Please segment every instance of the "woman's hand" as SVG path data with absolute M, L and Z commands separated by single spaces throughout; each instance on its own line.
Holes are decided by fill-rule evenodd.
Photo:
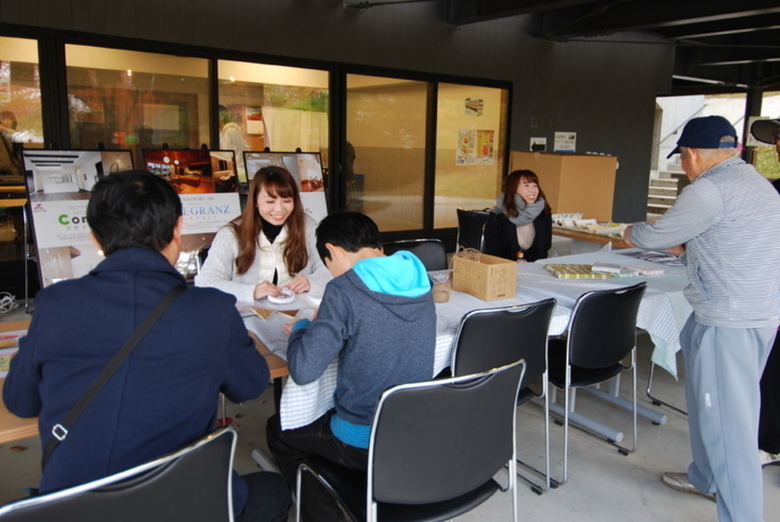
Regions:
M 302 275 L 296 275 L 285 287 L 292 291 L 296 294 L 299 294 L 310 291 L 311 287 L 310 283 L 307 277 Z
M 270 295 L 271 296 L 280 296 L 283 292 L 281 288 L 267 281 L 264 281 L 256 285 L 254 292 L 254 299 L 258 300 Z

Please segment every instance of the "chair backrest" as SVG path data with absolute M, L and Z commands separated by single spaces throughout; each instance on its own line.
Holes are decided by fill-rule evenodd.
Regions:
M 459 326 L 454 344 L 451 367 L 453 376 L 463 375 L 480 372 L 505 365 L 523 358 L 526 362 L 526 370 L 521 389 L 541 378 L 547 368 L 547 343 L 549 324 L 556 301 L 552 298 L 525 305 L 495 308 L 472 311 L 464 315 Z
M 525 366 L 523 361 L 516 361 L 510 365 L 478 374 L 397 386 L 385 391 L 379 402 L 374 418 L 369 449 L 369 485 L 368 498 L 381 502 L 408 504 L 432 503 L 454 498 L 475 489 L 489 481 L 515 455 L 515 401 Z
M 484 246 L 484 239 L 485 229 L 490 213 L 488 210 L 470 210 L 458 208 L 457 213 L 458 225 L 457 244 L 458 248 L 472 248 L 483 252 Z
M 201 270 L 206 259 L 207 259 L 210 248 L 210 246 L 203 246 L 197 251 L 196 264 L 196 270 L 199 274 Z
M 446 249 L 441 240 L 435 239 L 420 239 L 402 240 L 384 243 L 383 247 L 385 255 L 391 255 L 400 250 L 410 251 L 421 260 L 427 271 L 444 270 L 448 268 L 447 260 Z
M 226 426 L 178 451 L 122 472 L 78 486 L 16 502 L 0 508 L 0 519 L 4 522 L 37 522 L 51 520 L 61 522 L 150 522 L 177 520 L 208 522 L 232 521 L 232 465 L 237 435 L 234 428 Z
M 639 307 L 646 288 L 646 282 L 629 287 L 588 292 L 579 297 L 572 311 L 568 329 L 569 361 L 572 365 L 584 368 L 602 368 L 619 363 L 629 354 L 636 344 L 636 326 Z

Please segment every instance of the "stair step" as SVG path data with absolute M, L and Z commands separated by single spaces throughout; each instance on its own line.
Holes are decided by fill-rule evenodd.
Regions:
M 650 179 L 650 186 L 661 187 L 666 187 L 676 189 L 678 184 L 678 180 L 674 178 L 668 179 Z
M 677 188 L 675 187 L 658 186 L 650 185 L 648 190 L 655 191 L 660 194 L 677 195 Z

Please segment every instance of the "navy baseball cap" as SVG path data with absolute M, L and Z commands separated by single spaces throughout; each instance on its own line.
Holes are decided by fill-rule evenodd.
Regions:
M 667 159 L 680 152 L 681 147 L 703 149 L 736 148 L 738 139 L 735 128 L 731 125 L 727 119 L 721 116 L 706 116 L 692 119 L 686 124 L 680 137 L 677 142 L 677 146 L 668 154 Z M 726 136 L 733 137 L 733 141 L 729 140 L 722 140 Z
M 763 119 L 754 121 L 751 127 L 751 134 L 758 140 L 765 143 L 774 144 L 776 141 L 775 137 L 780 129 L 780 119 Z

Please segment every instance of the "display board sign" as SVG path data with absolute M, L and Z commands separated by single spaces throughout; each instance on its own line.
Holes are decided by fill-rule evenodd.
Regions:
M 326 202 L 323 170 L 321 157 L 319 153 L 288 152 L 266 152 L 244 151 L 244 159 L 247 175 L 250 181 L 259 169 L 268 166 L 276 166 L 284 168 L 290 172 L 297 182 L 305 212 L 310 215 L 318 222 L 327 215 L 327 206 Z
M 169 182 L 179 195 L 182 202 L 184 222 L 183 224 L 182 251 L 177 267 L 186 277 L 194 276 L 196 268 L 196 257 L 199 250 L 210 245 L 217 230 L 242 214 L 238 190 L 238 181 L 235 152 L 231 150 L 216 150 L 196 149 L 192 150 L 156 149 L 144 149 L 142 152 L 145 169 Z
M 35 241 L 41 285 L 43 287 L 63 279 L 68 279 L 85 275 L 104 258 L 89 236 L 89 227 L 86 221 L 86 210 L 92 187 L 97 181 L 110 173 L 133 169 L 132 153 L 128 150 L 56 150 L 24 149 L 23 156 L 33 236 Z

